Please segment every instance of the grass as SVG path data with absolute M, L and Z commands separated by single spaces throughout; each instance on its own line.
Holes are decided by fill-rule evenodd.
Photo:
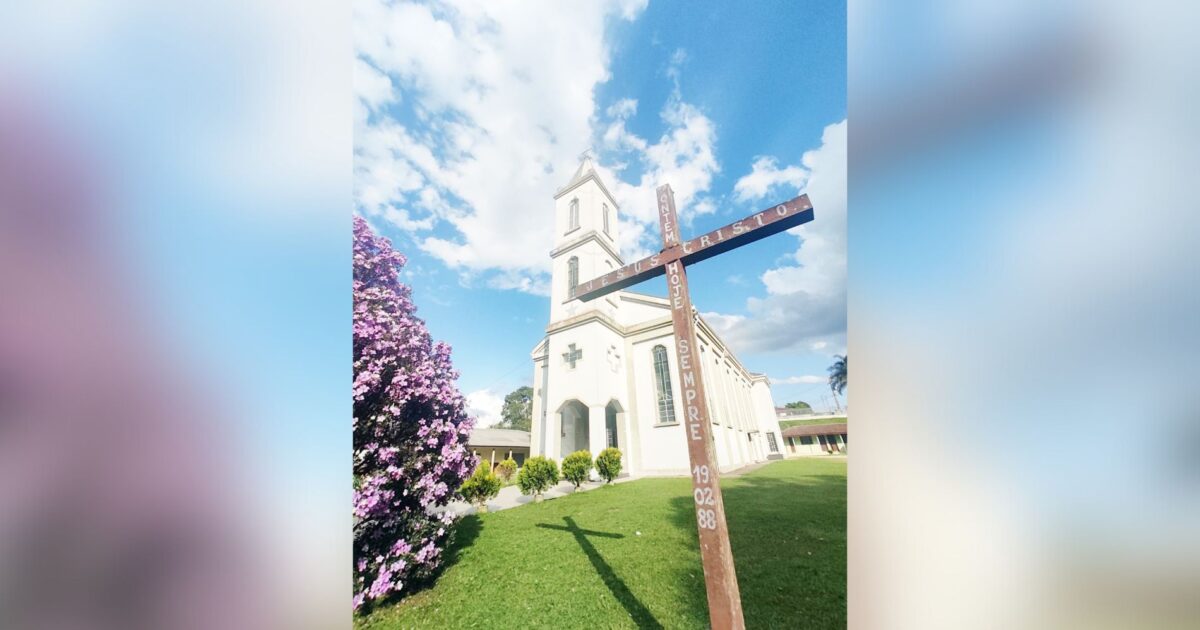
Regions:
M 550 501 L 462 519 L 448 557 L 448 566 L 433 586 L 355 620 L 362 629 L 510 627 L 601 628 L 707 628 L 708 618 L 689 479 L 655 478 L 614 485 Z M 747 626 L 753 628 L 844 628 L 846 624 L 846 462 L 804 458 L 776 462 L 744 476 L 722 480 L 729 526 Z
M 845 423 L 847 422 L 847 417 L 834 417 L 832 418 L 813 419 L 801 420 L 785 420 L 779 421 L 780 429 L 786 429 L 791 427 L 800 426 L 819 425 Z

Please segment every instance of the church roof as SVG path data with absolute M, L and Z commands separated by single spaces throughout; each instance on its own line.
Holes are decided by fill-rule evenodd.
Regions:
M 578 186 L 589 180 L 594 180 L 599 187 L 614 205 L 617 206 L 615 199 L 604 184 L 595 169 L 592 158 L 589 153 L 585 153 L 582 157 L 581 161 L 573 176 L 568 183 L 557 191 L 554 196 L 557 199 Z
M 847 423 L 832 423 L 834 424 L 814 425 L 805 425 L 786 428 L 782 432 L 783 437 L 800 437 L 821 435 L 844 434 L 848 432 Z
M 594 165 L 590 155 L 585 154 L 577 169 L 569 182 L 565 186 L 560 189 L 560 192 L 572 188 L 580 183 L 590 175 L 595 174 Z

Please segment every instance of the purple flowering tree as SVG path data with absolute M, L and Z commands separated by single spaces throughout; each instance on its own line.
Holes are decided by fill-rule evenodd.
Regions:
M 458 374 L 452 368 L 449 345 L 433 342 L 422 320 L 416 318 L 410 289 L 398 281 L 398 273 L 407 260 L 384 238 L 377 236 L 361 217 L 355 217 L 353 255 L 353 423 L 355 610 L 390 593 L 402 593 L 410 583 L 429 577 L 440 564 L 453 516 L 430 516 L 430 509 L 446 505 L 477 463 L 466 444 L 474 421 L 465 411 L 463 398 L 455 384 Z

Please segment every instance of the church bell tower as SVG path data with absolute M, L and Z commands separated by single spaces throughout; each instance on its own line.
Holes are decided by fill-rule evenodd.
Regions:
M 555 235 L 554 248 L 551 252 L 552 264 L 552 281 L 550 323 L 555 323 L 593 309 L 609 310 L 610 306 L 602 300 L 600 304 L 571 301 L 571 289 L 578 284 L 623 266 L 618 246 L 618 206 L 598 175 L 590 156 L 585 153 L 580 164 L 569 182 L 555 194 Z

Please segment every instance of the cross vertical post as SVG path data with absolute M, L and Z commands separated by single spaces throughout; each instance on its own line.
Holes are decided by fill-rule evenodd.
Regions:
M 685 266 L 676 253 L 675 259 L 666 264 L 668 295 L 677 347 L 676 365 L 683 398 L 685 432 L 687 439 L 693 494 L 711 623 L 713 628 L 744 628 L 742 607 L 726 522 L 724 505 L 719 480 L 719 469 L 714 451 L 710 417 L 702 378 L 699 372 L 698 344 Z M 660 224 L 665 251 L 672 252 L 681 248 L 673 192 L 668 184 L 657 189 Z

